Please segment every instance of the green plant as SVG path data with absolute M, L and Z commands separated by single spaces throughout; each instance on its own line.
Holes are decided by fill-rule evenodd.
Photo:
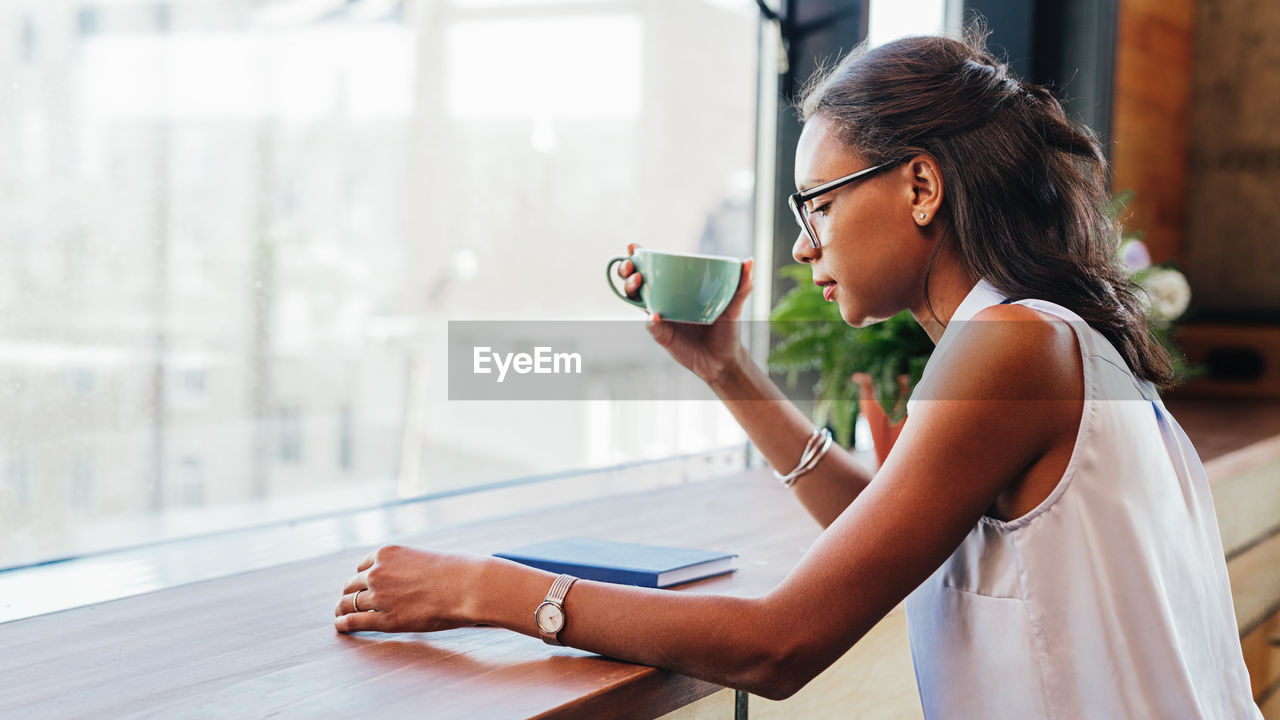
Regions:
M 768 357 L 771 371 L 786 373 L 788 385 L 794 389 L 801 372 L 812 371 L 819 373 L 813 388 L 816 401 L 813 420 L 820 425 L 830 425 L 839 444 L 850 447 L 857 410 L 857 393 L 851 379 L 855 372 L 867 372 L 872 376 L 875 396 L 893 421 L 900 420 L 905 414 L 906 396 L 919 380 L 934 345 L 908 311 L 866 328 L 853 328 L 845 323 L 836 304 L 827 302 L 823 297 L 821 288 L 813 284 L 809 268 L 803 265 L 788 265 L 779 270 L 780 275 L 795 281 L 796 286 L 781 297 L 771 315 L 771 327 L 777 339 Z M 908 375 L 907 393 L 903 393 L 897 379 L 902 374 Z

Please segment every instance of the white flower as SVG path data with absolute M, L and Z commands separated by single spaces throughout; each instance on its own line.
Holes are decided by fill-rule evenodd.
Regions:
M 1176 319 L 1186 311 L 1191 299 L 1191 289 L 1186 279 L 1179 271 L 1166 268 L 1156 268 L 1139 281 L 1150 297 L 1149 303 L 1144 297 L 1144 303 L 1157 321 L 1171 321 Z

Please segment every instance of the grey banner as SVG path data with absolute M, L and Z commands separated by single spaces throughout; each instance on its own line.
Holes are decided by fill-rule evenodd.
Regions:
M 651 335 L 644 321 L 449 321 L 448 326 L 448 399 L 489 401 L 558 400 L 717 400 L 717 396 L 693 373 L 679 364 Z M 1104 338 L 1083 323 L 1071 323 L 1077 339 L 1085 342 L 1088 394 L 1094 400 L 1150 400 L 1156 396 L 1149 386 L 1133 378 L 1123 359 Z M 925 380 L 912 391 L 912 400 L 1062 401 L 1071 399 L 1062 387 L 1042 387 L 1014 392 L 1003 382 L 937 382 L 938 377 L 965 378 L 966 372 L 945 372 L 945 358 L 958 355 L 947 350 L 932 360 Z M 821 340 L 813 345 L 815 369 L 848 346 L 845 341 L 861 332 L 841 323 L 809 322 L 803 327 Z M 963 323 L 953 323 L 947 330 L 948 343 L 964 335 L 982 342 L 1015 336 L 990 322 L 970 321 L 987 327 L 967 333 Z M 781 335 L 792 335 L 796 327 L 745 320 L 732 328 L 744 342 L 754 334 L 782 331 Z M 813 402 L 816 373 L 808 373 L 794 386 L 781 385 L 784 395 L 804 406 Z M 683 325 L 681 332 L 706 332 L 706 326 Z M 862 337 L 869 342 L 874 338 L 869 334 Z M 850 367 L 850 372 L 866 368 Z

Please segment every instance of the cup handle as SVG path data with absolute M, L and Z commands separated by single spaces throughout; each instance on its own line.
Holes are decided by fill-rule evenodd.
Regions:
M 619 298 L 644 310 L 648 311 L 646 305 L 641 301 L 633 299 L 620 292 L 614 283 L 612 282 L 613 268 L 615 264 L 631 259 L 630 256 L 621 255 L 612 257 L 607 263 L 606 268 L 606 281 L 611 289 Z

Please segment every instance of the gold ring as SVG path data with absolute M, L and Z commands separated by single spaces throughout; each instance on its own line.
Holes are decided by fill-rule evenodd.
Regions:
M 357 590 L 353 596 L 353 607 L 356 612 L 362 612 L 358 606 L 358 596 L 363 590 Z

